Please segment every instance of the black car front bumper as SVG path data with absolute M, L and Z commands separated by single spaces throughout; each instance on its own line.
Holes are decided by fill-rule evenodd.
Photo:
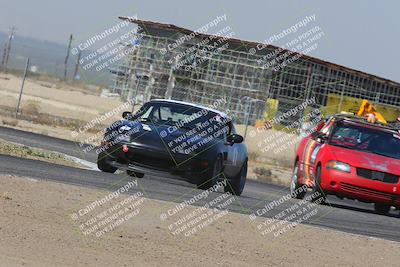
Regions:
M 173 153 L 165 149 L 154 148 L 130 143 L 120 143 L 107 149 L 105 152 L 107 156 L 106 161 L 109 164 L 120 169 L 124 169 L 146 174 L 159 175 L 165 177 L 173 176 L 175 178 L 179 176 L 192 183 L 198 184 L 206 180 L 211 169 L 211 162 L 203 154 L 202 156 L 190 154 L 191 155 Z M 125 145 L 125 152 L 123 148 Z

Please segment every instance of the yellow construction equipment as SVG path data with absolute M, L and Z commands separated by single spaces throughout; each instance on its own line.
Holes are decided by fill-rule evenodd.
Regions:
M 361 103 L 358 111 L 356 115 L 354 112 L 343 111 L 339 112 L 343 114 L 355 115 L 366 118 L 368 122 L 374 123 L 378 122 L 384 124 L 392 123 L 396 123 L 400 125 L 400 117 L 397 118 L 397 120 L 388 122 L 383 115 L 379 112 L 377 110 L 374 105 L 367 100 L 363 99 Z M 267 126 L 266 122 L 267 122 L 269 118 L 264 118 L 266 119 L 257 120 L 255 124 L 256 129 L 257 128 L 262 128 Z M 388 117 L 393 117 L 394 115 L 395 114 L 389 113 Z M 353 110 L 354 111 L 356 110 L 357 106 L 355 106 Z M 384 106 L 382 109 L 385 110 Z M 272 116 L 267 116 L 270 117 Z
M 378 112 L 372 104 L 370 104 L 368 100 L 363 100 L 358 112 L 357 115 L 363 117 L 367 117 L 367 119 L 369 122 L 373 122 L 373 123 L 377 121 L 382 123 L 387 124 L 387 122 L 383 116 Z

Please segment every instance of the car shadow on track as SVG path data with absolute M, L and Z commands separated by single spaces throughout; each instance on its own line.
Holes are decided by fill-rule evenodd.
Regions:
M 339 208 L 339 209 L 355 211 L 360 212 L 372 214 L 378 215 L 380 215 L 374 212 L 376 211 L 368 209 L 341 204 L 333 203 L 328 203 L 330 204 L 325 204 L 326 206 L 330 206 L 334 208 Z M 395 218 L 400 218 L 400 215 L 398 214 L 394 214 L 392 210 L 391 213 L 388 214 L 383 216 Z

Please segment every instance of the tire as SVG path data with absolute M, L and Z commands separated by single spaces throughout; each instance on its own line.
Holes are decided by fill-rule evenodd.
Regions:
M 197 188 L 203 190 L 207 190 L 213 186 L 214 186 L 217 181 L 219 178 L 222 172 L 222 160 L 220 156 L 218 156 L 214 163 L 213 168 L 211 172 L 201 184 L 197 184 Z
M 326 202 L 326 196 L 322 188 L 321 187 L 321 180 L 322 170 L 321 165 L 318 165 L 315 177 L 315 185 L 312 191 L 311 200 L 312 202 L 316 202 L 319 204 L 325 204 Z
M 299 162 L 297 161 L 293 170 L 293 174 L 291 180 L 290 189 L 290 193 L 292 198 L 301 199 L 303 199 L 305 196 L 307 192 L 307 188 L 304 188 L 303 185 L 298 182 L 299 174 Z M 303 186 L 303 190 L 301 189 Z
M 111 173 L 115 173 L 117 169 L 117 168 L 110 165 L 107 162 L 108 155 L 104 152 L 101 152 L 98 156 L 97 165 L 99 170 L 100 170 L 103 172 Z
M 391 206 L 387 204 L 379 203 L 374 203 L 374 209 L 377 214 L 383 215 L 387 215 L 389 213 Z
M 130 176 L 137 178 L 143 178 L 144 176 L 144 174 L 142 173 L 137 172 L 129 170 L 127 170 L 126 173 Z
M 227 192 L 231 193 L 232 195 L 239 196 L 242 194 L 246 182 L 247 176 L 247 159 L 242 166 L 241 170 L 237 176 L 232 180 L 227 180 L 227 183 L 225 187 L 224 186 L 224 191 Z

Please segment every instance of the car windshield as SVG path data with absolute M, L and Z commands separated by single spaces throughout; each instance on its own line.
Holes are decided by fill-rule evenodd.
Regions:
M 400 159 L 400 138 L 398 134 L 376 129 L 349 124 L 348 123 L 338 122 L 333 129 L 329 142 L 330 145 L 338 146 L 367 152 L 376 154 L 392 158 Z
M 193 129 L 200 123 L 207 121 L 211 122 L 213 124 L 221 124 L 217 123 L 223 120 L 219 114 L 203 109 L 196 107 L 185 105 L 173 103 L 148 103 L 143 106 L 132 118 L 141 122 L 148 122 L 152 124 L 159 125 L 163 125 L 176 126 L 177 128 L 188 129 Z

